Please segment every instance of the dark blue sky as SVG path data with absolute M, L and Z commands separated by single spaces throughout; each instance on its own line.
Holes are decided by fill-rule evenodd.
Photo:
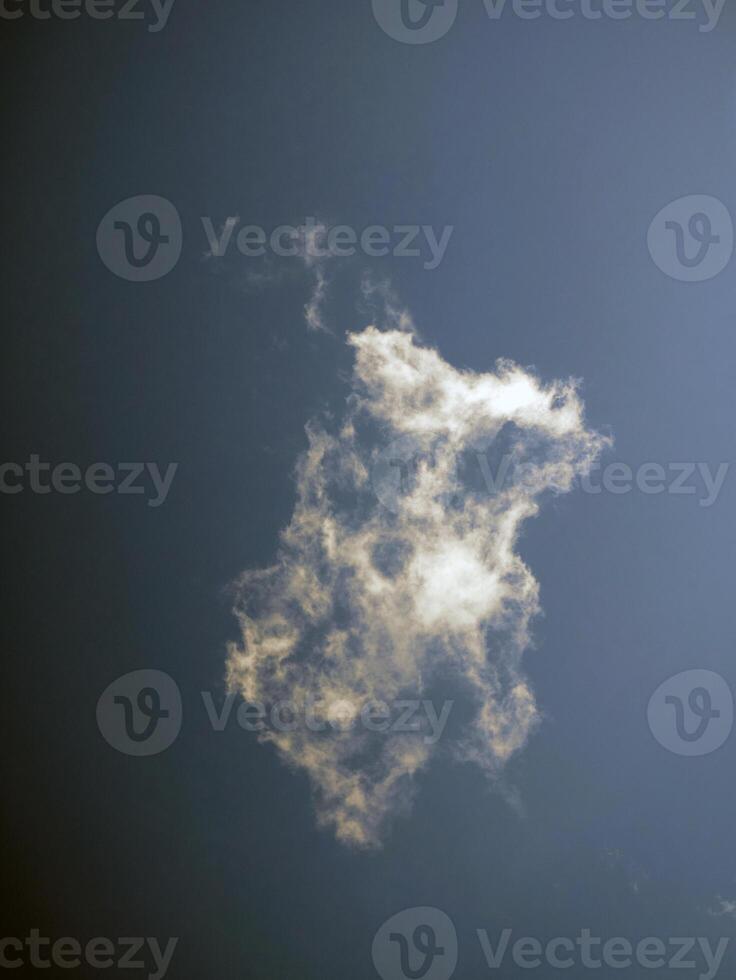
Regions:
M 352 357 L 342 335 L 369 322 L 356 303 L 363 267 L 390 279 L 425 339 L 456 367 L 488 372 L 500 356 L 534 367 L 542 379 L 580 377 L 590 425 L 616 439 L 603 463 L 731 462 L 736 448 L 734 265 L 703 284 L 677 281 L 659 271 L 646 248 L 649 223 L 668 202 L 693 194 L 712 195 L 736 214 L 736 15 L 729 8 L 710 34 L 690 21 L 489 20 L 480 0 L 463 0 L 452 31 L 431 45 L 402 45 L 379 29 L 367 0 L 176 2 L 164 30 L 150 34 L 142 22 L 22 20 L 4 22 L 6 223 L 3 410 L 8 460 L 24 463 L 33 452 L 53 462 L 177 461 L 179 469 L 165 505 L 151 509 L 137 496 L 4 495 L 6 562 L 6 895 L 5 935 L 179 936 L 170 976 L 265 979 L 375 976 L 370 947 L 380 923 L 408 906 L 438 906 L 455 922 L 461 951 L 455 977 L 476 979 L 486 972 L 475 929 L 574 938 L 585 926 L 605 937 L 729 936 L 734 918 L 707 912 L 736 894 L 734 836 L 736 741 L 698 759 L 667 752 L 647 729 L 647 703 L 659 683 L 683 670 L 706 667 L 736 684 L 736 605 L 732 600 L 736 477 L 730 472 L 713 507 L 699 507 L 698 495 L 575 493 L 550 502 L 525 530 L 520 550 L 540 583 L 542 609 L 525 662 L 544 723 L 506 770 L 523 803 L 523 815 L 490 789 L 476 769 L 439 758 L 420 778 L 412 813 L 395 821 L 382 851 L 356 854 L 316 827 L 308 783 L 235 725 L 218 734 L 208 726 L 199 691 L 222 693 L 226 643 L 237 635 L 225 589 L 240 570 L 269 564 L 294 505 L 293 465 L 306 444 L 304 424 L 319 411 L 343 412 Z M 415 258 L 337 260 L 327 313 L 334 335 L 306 332 L 302 314 L 311 283 L 295 259 L 269 289 L 247 287 L 250 260 L 236 254 L 205 263 L 202 215 L 219 224 L 231 214 L 268 229 L 316 215 L 334 224 L 454 226 L 443 262 L 431 271 Z M 139 668 L 159 668 L 178 680 L 185 720 L 174 746 L 148 760 L 118 754 L 101 737 L 94 718 L 97 698 L 114 677 Z M 117 202 L 144 193 L 173 201 L 184 227 L 182 259 L 166 278 L 138 285 L 113 276 L 99 259 L 94 240 L 101 217 Z M 507 963 L 499 977 L 527 973 Z

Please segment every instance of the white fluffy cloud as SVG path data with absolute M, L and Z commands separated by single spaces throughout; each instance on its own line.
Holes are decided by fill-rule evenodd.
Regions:
M 543 384 L 531 373 L 507 361 L 485 374 L 457 370 L 420 342 L 411 329 L 368 329 L 347 338 L 355 353 L 353 388 L 341 425 L 333 432 L 314 421 L 307 426 L 309 447 L 297 463 L 297 498 L 292 519 L 283 532 L 274 566 L 244 573 L 236 584 L 236 610 L 243 638 L 228 651 L 229 686 L 250 702 L 314 702 L 325 716 L 336 701 L 359 712 L 372 702 L 422 697 L 441 674 L 464 692 L 473 710 L 472 719 L 450 745 L 457 758 L 473 761 L 492 779 L 525 743 L 539 718 L 535 699 L 520 664 L 538 602 L 537 582 L 515 549 L 522 522 L 536 514 L 541 494 L 567 492 L 598 456 L 605 440 L 587 428 L 574 382 Z M 374 733 L 356 725 L 317 733 L 302 725 L 291 731 L 264 730 L 260 738 L 273 743 L 286 763 L 308 773 L 320 823 L 332 826 L 339 840 L 359 847 L 380 845 L 389 818 L 411 800 L 414 778 L 438 748 L 416 732 Z M 464 478 L 463 461 L 501 444 L 525 465 L 523 481 L 510 482 L 493 495 Z M 387 445 L 403 440 L 416 448 L 415 459 L 390 507 L 383 506 L 372 480 Z M 396 313 L 389 321 L 407 326 L 409 319 Z

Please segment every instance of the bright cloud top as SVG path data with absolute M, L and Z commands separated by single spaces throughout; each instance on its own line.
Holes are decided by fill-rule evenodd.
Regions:
M 380 845 L 388 818 L 411 801 L 414 778 L 441 744 L 450 747 L 457 758 L 474 762 L 491 777 L 497 776 L 511 755 L 522 747 L 539 719 L 535 700 L 521 666 L 531 619 L 538 609 L 538 586 L 515 549 L 522 522 L 536 514 L 541 494 L 569 492 L 575 478 L 587 472 L 606 441 L 587 427 L 574 382 L 541 383 L 533 374 L 507 361 L 485 374 L 456 370 L 407 330 L 368 328 L 347 338 L 355 353 L 353 388 L 341 428 L 332 433 L 318 423 L 308 424 L 309 447 L 297 463 L 297 500 L 292 520 L 282 534 L 276 563 L 269 569 L 245 572 L 235 587 L 242 640 L 228 651 L 229 686 L 250 702 L 311 702 L 326 716 L 336 701 L 357 713 L 371 702 L 423 697 L 437 678 L 450 678 L 473 706 L 472 720 L 453 739 L 433 744 L 418 732 L 377 733 L 347 724 L 338 731 L 264 731 L 260 738 L 273 742 L 286 763 L 309 774 L 320 824 L 332 825 L 339 840 L 359 847 Z M 501 445 L 524 464 L 524 480 L 508 483 L 493 496 L 468 479 L 464 461 Z M 377 498 L 370 479 L 387 444 L 408 439 L 418 451 L 391 508 Z

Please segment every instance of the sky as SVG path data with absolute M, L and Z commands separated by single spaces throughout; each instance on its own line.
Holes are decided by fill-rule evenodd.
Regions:
M 660 7 L 579 2 L 498 7 L 476 0 L 430 7 L 408 0 L 408 28 L 398 0 L 139 5 L 143 18 L 95 19 L 84 6 L 69 20 L 8 0 L 2 17 L 5 185 L 3 459 L 5 805 L 2 812 L 5 909 L 0 937 L 139 937 L 178 938 L 165 975 L 175 978 L 464 978 L 550 975 L 549 939 L 572 940 L 570 976 L 586 975 L 579 936 L 661 941 L 666 963 L 653 968 L 642 952 L 616 971 L 635 980 L 675 969 L 673 937 L 693 937 L 685 977 L 728 976 L 736 964 L 735 751 L 731 730 L 736 608 L 731 596 L 734 540 L 734 322 L 735 10 L 690 1 L 693 19 L 643 17 Z M 312 697 L 324 729 L 254 732 L 239 705 Z M 419 731 L 372 732 L 357 715 L 369 701 L 418 701 Z M 523 936 L 540 943 L 542 963 L 525 967 L 511 948 Z M 63 462 L 79 492 L 38 491 Z M 34 973 L 28 945 L 0 947 Z M 491 962 L 505 928 L 513 932 L 499 966 Z M 511 461 L 504 485 L 488 489 L 505 457 Z M 137 975 L 156 975 L 150 946 Z M 68 975 L 97 976 L 89 957 Z

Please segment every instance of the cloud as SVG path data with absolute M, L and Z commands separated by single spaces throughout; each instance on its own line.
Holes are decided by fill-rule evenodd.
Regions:
M 632 858 L 626 854 L 619 848 L 606 848 L 603 853 L 603 859 L 607 870 L 623 877 L 624 886 L 634 894 L 639 895 L 645 885 L 649 884 L 650 874 Z
M 361 281 L 360 288 L 361 298 L 360 309 L 364 312 L 368 312 L 372 315 L 374 323 L 380 322 L 384 329 L 397 329 L 403 331 L 415 333 L 416 329 L 412 316 L 408 309 L 403 305 L 387 280 L 376 280 L 370 272 L 364 272 Z
M 728 899 L 718 896 L 717 899 L 717 907 L 708 909 L 708 914 L 714 917 L 719 917 L 726 916 L 730 918 L 736 919 L 736 900 Z
M 364 299 L 381 301 L 390 329 L 371 327 L 346 337 L 355 354 L 353 389 L 340 425 L 312 421 L 307 425 L 308 447 L 296 465 L 297 502 L 272 567 L 244 572 L 234 587 L 241 638 L 229 648 L 227 669 L 230 688 L 249 702 L 313 702 L 322 718 L 336 701 L 349 703 L 357 714 L 372 702 L 422 697 L 437 680 L 450 676 L 473 710 L 466 725 L 434 746 L 418 732 L 372 732 L 356 725 L 317 733 L 299 725 L 292 731 L 265 731 L 258 737 L 273 744 L 286 764 L 309 775 L 319 823 L 333 827 L 339 841 L 360 847 L 380 846 L 392 815 L 407 810 L 415 790 L 416 776 L 444 746 L 461 760 L 474 762 L 491 780 L 497 780 L 509 758 L 524 746 L 540 716 L 521 661 L 530 640 L 530 622 L 538 610 L 538 584 L 516 550 L 522 523 L 538 513 L 540 496 L 570 491 L 575 478 L 588 470 L 606 441 L 587 428 L 575 381 L 543 383 L 531 372 L 505 360 L 485 374 L 457 370 L 418 340 L 405 313 L 386 288 L 365 282 Z M 525 464 L 523 481 L 510 481 L 494 496 L 463 479 L 463 460 L 500 444 Z M 392 508 L 383 506 L 370 480 L 389 443 L 409 439 L 417 451 Z
M 283 252 L 284 244 L 277 228 L 268 236 L 265 229 L 259 229 L 263 236 L 262 255 L 249 257 L 248 263 L 237 279 L 239 287 L 245 292 L 259 292 L 282 284 L 286 278 L 293 278 L 296 271 L 289 260 L 297 259 L 312 281 L 310 295 L 303 309 L 305 321 L 309 330 L 331 333 L 325 317 L 324 309 L 331 283 L 327 270 L 327 264 L 342 254 L 330 241 L 329 230 L 325 223 L 314 218 L 307 218 L 305 224 L 298 226 L 283 226 L 284 235 L 290 227 L 288 252 Z M 210 218 L 202 218 L 209 245 L 203 253 L 203 259 L 213 271 L 223 271 L 215 260 L 222 260 L 231 248 L 235 231 L 240 222 L 240 216 L 230 216 L 216 228 Z M 255 259 L 257 263 L 255 267 L 251 264 Z
M 300 229 L 300 254 L 307 268 L 313 276 L 313 285 L 310 297 L 304 308 L 305 321 L 309 330 L 330 332 L 324 316 L 324 306 L 327 298 L 330 282 L 325 267 L 326 262 L 336 257 L 338 253 L 328 246 L 328 229 L 324 222 L 305 226 Z
M 309 330 L 328 330 L 323 313 L 323 305 L 326 298 L 328 287 L 328 279 L 322 266 L 318 265 L 313 268 L 314 280 L 314 286 L 309 300 L 304 309 L 305 319 Z

